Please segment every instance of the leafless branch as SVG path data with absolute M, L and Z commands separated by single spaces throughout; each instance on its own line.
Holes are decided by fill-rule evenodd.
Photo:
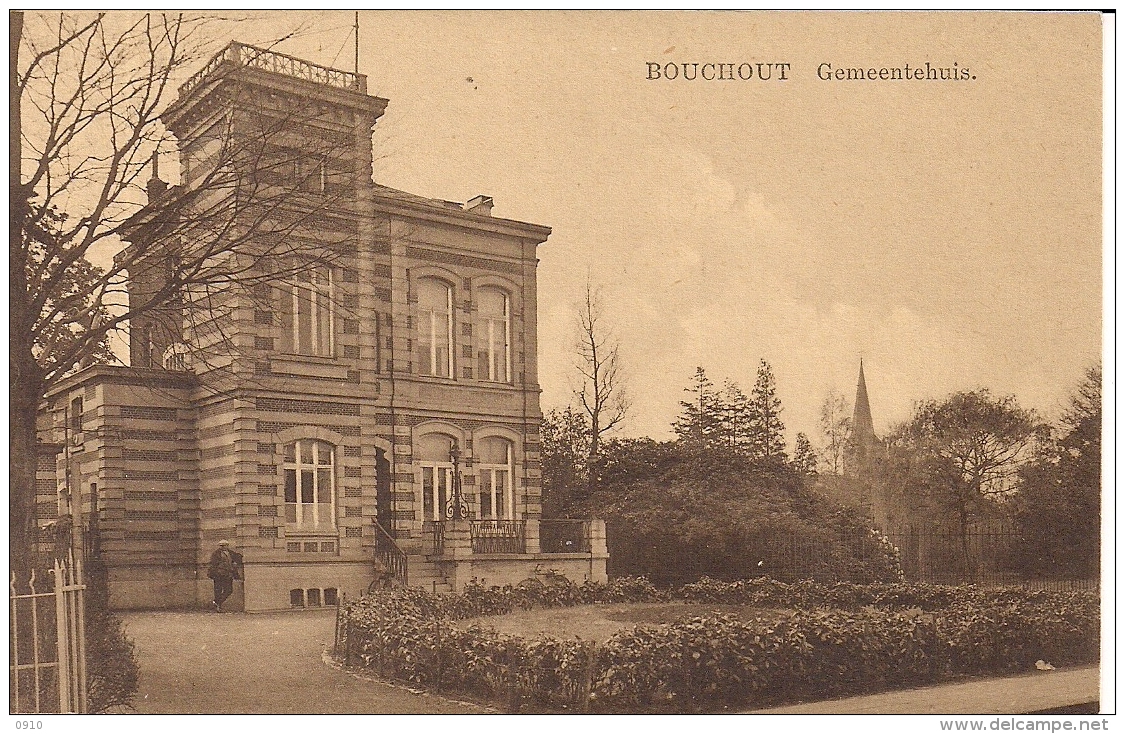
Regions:
M 292 145 L 292 130 L 310 122 L 318 111 L 308 104 L 294 103 L 282 110 L 259 103 L 255 113 L 259 124 L 252 134 L 237 133 L 229 116 L 218 134 L 221 145 L 190 185 L 173 187 L 146 206 L 145 171 L 154 154 L 169 147 L 170 136 L 159 117 L 170 101 L 174 81 L 202 56 L 200 36 L 209 19 L 148 13 L 113 28 L 104 13 L 77 24 L 64 14 L 56 20 L 51 43 L 39 48 L 35 34 L 24 36 L 33 53 L 19 77 L 25 100 L 23 188 L 26 210 L 21 250 L 13 253 L 13 264 L 24 262 L 26 287 L 19 295 L 18 314 L 30 333 L 70 333 L 71 341 L 39 345 L 36 356 L 48 384 L 73 368 L 112 332 L 121 331 L 137 316 L 164 308 L 187 292 L 207 290 L 237 282 L 244 285 L 289 279 L 313 266 L 338 262 L 355 238 L 324 233 L 355 230 L 355 215 L 343 190 L 303 195 L 314 169 L 293 176 L 294 165 L 310 154 Z M 165 281 L 142 300 L 122 298 L 131 272 L 157 263 L 168 270 Z M 132 242 L 80 292 L 66 288 L 75 268 L 97 254 L 120 248 L 126 239 Z M 319 154 L 324 159 L 337 158 L 349 142 L 327 140 Z M 343 228 L 321 226 L 327 211 L 334 211 Z M 244 97 L 238 101 L 244 109 L 258 102 Z M 213 302 L 206 298 L 184 300 L 191 305 Z
M 595 459 L 598 453 L 600 436 L 620 424 L 627 414 L 630 404 L 624 383 L 624 376 L 619 355 L 619 345 L 603 322 L 601 306 L 597 294 L 591 284 L 587 281 L 584 299 L 577 318 L 576 369 L 581 378 L 581 383 L 574 393 L 590 420 L 590 458 Z

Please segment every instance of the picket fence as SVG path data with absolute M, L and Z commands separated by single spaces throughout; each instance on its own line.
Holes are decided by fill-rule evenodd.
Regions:
M 87 704 L 84 603 L 86 586 L 83 582 L 82 562 L 71 554 L 65 560 L 56 558 L 45 575 L 33 572 L 26 584 L 18 584 L 14 572 L 10 576 L 10 713 L 85 713 Z

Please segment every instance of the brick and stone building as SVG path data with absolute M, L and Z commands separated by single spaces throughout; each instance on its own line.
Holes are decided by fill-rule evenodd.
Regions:
M 548 227 L 494 217 L 486 195 L 461 204 L 415 196 L 373 183 L 371 131 L 388 101 L 367 94 L 365 77 L 233 43 L 183 86 L 163 120 L 178 139 L 183 190 L 203 179 L 218 125 L 233 136 L 295 106 L 315 111 L 277 136 L 293 162 L 271 167 L 245 158 L 246 174 L 265 187 L 292 188 L 293 201 L 309 215 L 292 237 L 311 229 L 339 255 L 283 281 L 207 294 L 213 309 L 206 325 L 190 314 L 200 294 L 132 321 L 129 367 L 88 366 L 55 387 L 41 416 L 40 504 L 45 522 L 57 512 L 73 515 L 87 547 L 95 545 L 110 569 L 111 602 L 118 608 L 203 607 L 211 596 L 204 563 L 220 539 L 228 539 L 245 557 L 244 609 L 263 610 L 334 603 L 341 593 L 360 594 L 373 579 L 376 556 L 408 583 L 441 590 L 459 588 L 474 576 L 490 585 L 516 582 L 554 568 L 576 581 L 606 579 L 605 525 L 598 521 L 545 522 L 541 518 L 536 313 L 536 249 L 551 234 Z M 130 271 L 130 298 L 139 303 L 160 287 L 165 271 L 155 256 Z M 143 211 L 135 217 L 130 246 L 161 235 Z M 154 174 L 149 198 L 169 195 L 170 188 Z M 457 518 L 454 495 L 462 497 L 468 519 Z

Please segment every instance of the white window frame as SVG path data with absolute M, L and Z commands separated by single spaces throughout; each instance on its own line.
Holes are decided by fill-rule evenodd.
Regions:
M 453 287 L 448 283 L 438 278 L 428 277 L 421 280 L 439 284 L 445 291 L 446 309 L 445 313 L 446 321 L 445 335 L 448 345 L 445 363 L 447 374 L 439 374 L 437 369 L 438 361 L 437 355 L 438 343 L 436 338 L 440 313 L 432 308 L 419 308 L 420 314 L 419 323 L 420 327 L 426 330 L 424 334 L 420 334 L 419 342 L 428 341 L 430 371 L 421 374 L 429 376 L 455 379 L 455 373 L 454 354 L 455 350 L 453 322 Z
M 332 268 L 315 268 L 310 271 L 311 277 L 308 281 L 295 281 L 290 288 L 292 326 L 291 327 L 292 352 L 297 355 L 331 357 L 335 354 L 335 321 L 334 308 L 335 296 L 334 289 L 335 285 Z M 301 342 L 301 291 L 308 292 L 309 324 L 309 351 L 302 351 Z M 319 341 L 316 337 L 319 331 L 319 327 L 324 319 L 327 319 L 328 342 L 326 353 L 319 350 Z M 321 306 L 321 296 L 326 302 L 326 306 Z M 320 282 L 319 276 L 324 276 L 324 282 Z
M 286 525 L 296 530 L 334 530 L 336 525 L 335 447 L 327 442 L 315 439 L 299 439 L 285 446 L 283 497 Z M 302 479 L 306 471 L 311 472 L 312 486 L 312 502 L 302 502 Z M 302 457 L 303 444 L 312 444 L 312 463 L 305 462 Z M 293 475 L 294 501 L 289 501 L 289 478 Z M 322 470 L 327 470 L 328 487 L 322 487 Z M 289 505 L 295 505 L 295 520 L 289 521 Z M 328 492 L 328 503 L 320 502 L 324 492 Z M 322 517 L 321 508 L 327 504 L 327 517 Z M 319 463 L 324 452 L 327 452 L 327 463 Z M 311 523 L 306 522 L 306 511 L 311 511 Z M 293 459 L 289 458 L 288 452 L 289 446 L 293 446 Z
M 489 287 L 481 290 L 500 294 L 503 300 L 503 315 L 499 318 L 492 314 L 483 313 L 484 325 L 482 336 L 486 339 L 486 345 L 488 369 L 486 374 L 477 376 L 482 380 L 496 382 L 511 383 L 511 298 L 507 291 L 497 288 Z M 499 375 L 498 362 L 498 352 L 503 349 L 503 373 Z M 503 340 L 498 346 L 497 342 L 498 338 Z
M 427 473 L 431 475 L 432 481 L 429 491 L 429 498 L 432 504 L 429 515 L 424 516 L 425 520 L 438 522 L 446 520 L 446 505 L 452 500 L 454 479 L 453 474 L 454 469 L 451 462 L 422 462 L 420 466 L 421 470 L 421 485 L 423 496 L 423 514 L 425 515 Z M 441 490 L 441 481 L 444 481 L 444 492 L 445 502 L 441 501 L 442 494 Z
M 515 490 L 514 447 L 511 441 L 502 437 L 489 437 L 483 440 L 490 439 L 500 441 L 504 444 L 507 454 L 507 464 L 492 464 L 482 463 L 478 465 L 478 503 L 480 510 L 480 519 L 501 520 L 515 520 Z M 497 485 L 496 478 L 498 472 L 504 472 L 507 476 L 507 481 L 503 490 L 503 499 L 504 511 L 502 516 L 498 516 L 496 512 Z M 489 502 L 490 512 L 485 514 L 484 494 L 486 485 L 489 489 Z M 487 475 L 490 481 L 484 480 Z

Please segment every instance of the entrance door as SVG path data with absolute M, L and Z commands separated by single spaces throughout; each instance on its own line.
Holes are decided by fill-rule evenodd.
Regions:
M 383 449 L 377 449 L 376 458 L 377 514 L 377 522 L 390 534 L 392 530 L 394 512 L 391 488 L 392 484 L 390 464 Z
M 423 491 L 423 503 L 424 519 L 430 521 L 443 521 L 452 516 L 451 500 L 453 471 L 452 466 L 432 465 L 422 465 Z

